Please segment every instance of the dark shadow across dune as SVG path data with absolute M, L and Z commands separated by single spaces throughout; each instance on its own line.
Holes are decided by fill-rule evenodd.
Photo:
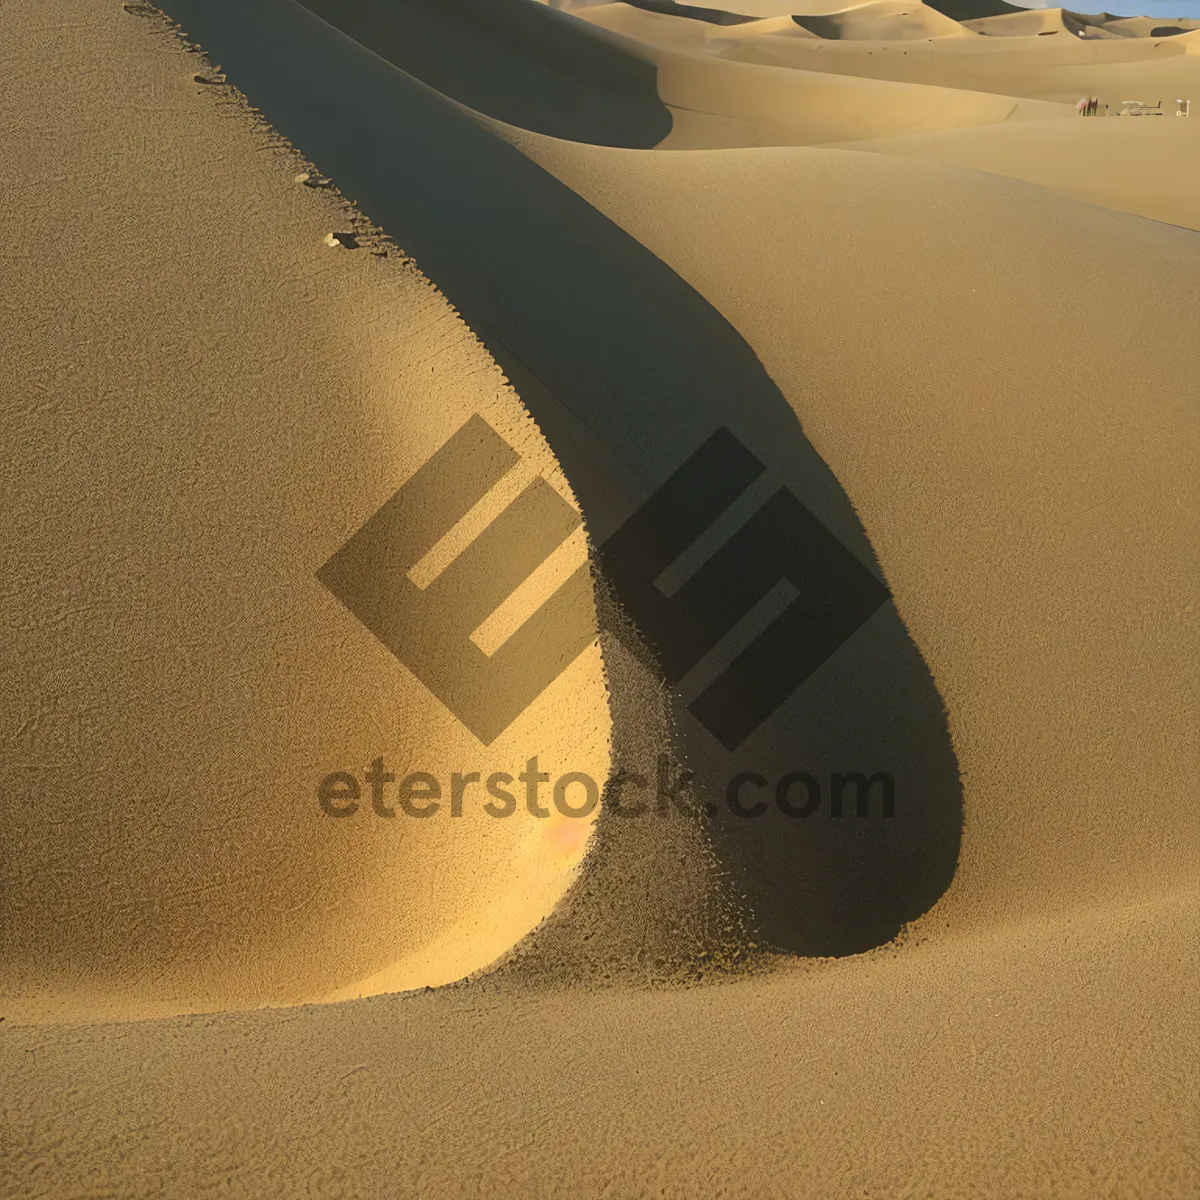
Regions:
M 530 0 L 306 0 L 304 6 L 399 68 L 444 95 L 486 115 L 520 127 L 571 140 L 634 148 L 655 146 L 671 131 L 671 115 L 657 94 L 655 67 L 626 51 L 611 34 Z
M 1028 9 L 1008 3 L 1007 0 L 925 0 L 928 6 L 956 21 L 961 22 L 1030 11 Z
M 843 30 L 836 20 L 829 17 L 821 16 L 793 15 L 792 21 L 797 25 L 818 37 L 828 40 L 841 40 L 843 36 Z
M 765 469 L 764 477 L 796 498 L 878 582 L 880 569 L 848 497 L 806 438 L 794 412 L 746 342 L 708 302 L 633 238 L 467 113 L 290 0 L 164 0 L 163 7 L 203 47 L 267 118 L 408 252 L 462 314 L 515 384 L 566 471 L 596 543 L 601 545 L 719 430 L 726 429 Z M 886 600 L 789 697 L 730 751 L 687 708 L 697 689 L 686 673 L 672 693 L 675 757 L 697 775 L 692 789 L 714 810 L 708 829 L 718 860 L 748 904 L 764 942 L 784 951 L 824 955 L 854 953 L 886 941 L 937 901 L 954 874 L 961 835 L 961 790 L 943 707 L 930 674 L 891 602 Z M 741 772 L 762 777 L 769 800 L 783 776 L 804 772 L 820 782 L 821 800 L 808 817 L 785 816 L 773 803 L 761 818 L 740 818 L 726 804 L 728 781 Z M 831 799 L 833 774 L 889 775 L 894 788 L 894 815 L 887 816 L 879 794 L 863 816 L 850 796 L 840 817 Z M 718 594 L 744 581 L 717 579 Z
M 720 26 L 733 26 L 752 22 L 758 18 L 731 13 L 721 9 L 680 4 L 672 0 L 624 0 L 632 6 L 647 11 L 665 15 L 678 16 Z

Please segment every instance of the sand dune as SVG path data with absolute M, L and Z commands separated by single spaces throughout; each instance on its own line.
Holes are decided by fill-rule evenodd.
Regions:
M 577 10 L 588 23 L 641 42 L 658 65 L 658 92 L 671 111 L 673 125 L 661 148 L 698 149 L 771 144 L 847 146 L 975 168 L 1043 185 L 1068 196 L 1191 228 L 1198 224 L 1192 123 L 1154 118 L 1136 123 L 1078 122 L 1073 106 L 1081 95 L 1098 95 L 1115 115 L 1129 99 L 1161 100 L 1169 118 L 1180 100 L 1200 93 L 1200 73 L 1193 65 L 1194 33 L 1150 38 L 1151 28 L 1105 14 L 1086 17 L 1059 9 L 1017 12 L 966 19 L 955 36 L 934 34 L 931 20 L 951 21 L 930 7 L 905 6 L 903 19 L 871 4 L 811 17 L 772 17 L 726 29 L 613 3 Z M 916 21 L 927 33 L 914 39 L 896 28 L 895 21 Z M 780 122 L 778 114 L 799 109 L 805 119 Z M 867 79 L 894 84 L 890 89 L 871 86 Z M 848 76 L 856 81 L 849 87 L 833 85 Z M 853 127 L 850 137 L 833 132 Z
M 1193 229 L 1200 229 L 1200 124 L 1177 120 L 1136 121 L 1132 120 L 1070 120 L 1022 125 L 1000 124 L 978 129 L 844 143 L 847 148 L 873 151 L 978 169 L 1035 183 L 1059 193 L 1114 209 Z
M 1006 4 L 731 5 L 740 22 L 618 4 L 561 8 L 515 0 L 375 5 L 286 0 L 164 0 L 204 60 L 151 8 L 110 0 L 56 0 L 5 12 L 0 99 L 6 156 L 5 495 L 4 853 L 0 858 L 0 1046 L 6 1194 L 767 1196 L 1188 1195 L 1196 1190 L 1196 807 L 1197 343 L 1200 265 L 1190 120 L 1075 118 L 1072 88 L 1190 87 L 1198 32 L 1160 36 L 1110 15 L 1012 14 Z M 722 607 L 660 552 L 747 468 L 728 452 L 646 519 L 667 478 L 723 428 L 770 485 L 723 535 L 737 543 L 783 488 L 830 532 L 877 602 L 851 634 L 738 742 L 700 720 L 713 662 L 671 674 L 672 630 L 695 619 L 665 594 Z M 366 773 L 373 759 L 439 779 L 520 769 L 533 754 L 550 777 L 686 765 L 709 817 L 629 820 L 610 805 L 584 818 L 486 815 L 468 792 L 461 816 L 377 816 Z M 741 819 L 725 804 L 730 776 L 888 770 L 899 816 Z M 725 640 L 711 654 L 739 683 L 708 717 L 736 717 L 758 676 Z M 352 818 L 321 811 L 319 781 L 342 770 L 363 781 Z M 342 551 L 381 510 L 401 514 L 358 555 Z M 753 577 L 787 539 L 771 534 L 737 568 Z M 501 720 L 495 706 L 528 685 L 532 702 Z M 555 596 L 571 637 L 537 622 Z M 423 626 L 422 658 L 387 649 Z M 1037 21 L 1062 29 L 997 35 L 992 27 Z M 395 594 L 427 607 L 388 619 Z M 470 645 L 438 676 L 446 645 Z
M 330 38 L 325 25 L 280 0 L 274 22 L 247 30 L 239 7 L 207 4 L 183 12 L 191 30 L 218 48 L 224 67 L 239 73 L 248 94 L 390 226 L 404 229 L 404 240 L 514 381 L 572 482 L 593 537 L 604 545 L 634 511 L 721 426 L 812 510 L 868 571 L 875 559 L 849 498 L 805 437 L 786 401 L 745 342 L 709 304 L 657 258 L 577 195 L 464 113 L 348 40 Z M 881 823 L 858 825 L 851 841 L 839 825 L 733 821 L 711 829 L 723 867 L 748 900 L 765 938 L 777 947 L 840 954 L 884 942 L 936 900 L 952 877 L 961 828 L 960 788 L 942 708 L 924 663 L 891 605 L 886 607 L 845 657 L 836 679 L 823 677 L 795 691 L 773 727 L 746 742 L 733 759 L 688 710 L 692 695 L 671 693 L 679 743 L 670 748 L 705 783 L 723 810 L 732 762 L 781 777 L 793 768 L 800 745 L 824 774 L 840 770 L 839 761 L 890 760 L 912 794 L 910 821 L 903 829 Z M 343 134 L 356 114 L 370 114 L 359 135 L 368 143 L 390 135 L 393 157 L 364 156 Z M 293 73 L 280 72 L 264 49 L 278 45 L 282 22 Z M 598 356 L 591 347 L 596 328 L 603 328 L 620 353 Z M 645 721 L 635 712 L 613 739 L 637 738 Z M 659 746 L 632 770 L 652 780 Z M 419 169 L 427 186 L 407 189 L 402 181 Z M 871 904 L 845 901 L 867 893 Z M 881 705 L 898 710 L 885 720 Z
M 577 10 L 578 18 L 659 46 L 676 44 L 693 52 L 703 47 L 722 58 L 763 65 L 914 83 L 1072 104 L 1082 95 L 1098 93 L 1117 102 L 1144 91 L 1163 96 L 1190 96 L 1196 87 L 1196 71 L 1189 61 L 1189 32 L 1164 37 L 1128 36 L 1128 29 L 1063 10 L 1036 10 L 976 18 L 962 17 L 962 28 L 980 36 L 915 39 L 888 34 L 882 24 L 877 38 L 870 37 L 870 22 L 863 22 L 855 39 L 794 35 L 784 24 L 764 35 L 759 22 L 718 30 L 678 18 L 645 12 L 620 4 Z M 827 11 L 815 15 L 831 21 L 840 19 Z M 708 29 L 701 38 L 696 28 Z
M 835 40 L 901 40 L 967 36 L 963 26 L 929 6 L 922 4 L 910 4 L 905 0 L 874 0 L 866 4 L 856 5 L 825 16 L 794 16 L 794 22 L 823 38 Z
M 1000 15 L 962 22 L 964 27 L 978 33 L 993 36 L 1040 36 L 1063 33 L 1083 38 L 1157 38 L 1176 35 L 1197 27 L 1197 22 L 1185 20 L 1164 21 L 1146 17 L 1118 18 L 1106 13 L 1095 15 L 1076 13 L 1059 7 Z
M 852 80 L 836 74 L 758 66 L 729 61 L 664 55 L 658 61 L 660 94 L 673 112 L 673 131 L 659 146 L 675 149 L 701 149 L 735 145 L 807 145 L 846 140 L 849 130 L 878 137 L 938 129 L 955 129 L 1010 120 L 1048 120 L 1062 115 L 1057 106 L 980 92 L 953 92 L 939 87 L 866 79 Z
M 1062 34 L 1083 36 L 1090 31 L 1094 35 L 1102 35 L 1106 32 L 1101 24 L 1090 25 L 1087 20 L 1061 8 L 1048 8 L 1019 13 L 1013 13 L 964 22 L 964 27 L 972 31 L 989 36 L 1010 37 L 1044 36 Z
M 953 887 L 937 911 L 957 926 L 969 912 L 1032 918 L 1052 906 L 1097 903 L 1111 884 L 1139 899 L 1148 880 L 1185 890 L 1200 829 L 1189 819 L 1171 868 L 1159 832 L 1187 783 L 1190 730 L 1191 681 L 1171 668 L 1176 649 L 1194 641 L 1183 615 L 1198 555 L 1182 499 L 1194 482 L 1195 419 L 1179 406 L 1200 363 L 1191 343 L 1200 296 L 1200 246 L 1192 233 L 1097 211 L 1016 183 L 919 164 L 813 150 L 746 150 L 648 156 L 524 137 L 519 144 L 691 282 L 745 336 L 850 495 L 949 710 L 959 765 L 969 786 L 965 854 Z M 1160 659 L 1120 631 L 1138 627 L 1151 601 L 1134 580 L 1151 578 L 1163 610 L 1179 614 Z M 1001 557 L 986 530 L 1048 520 L 1053 511 L 1063 515 L 1054 537 Z M 1156 820 L 1143 800 L 1133 821 L 1117 820 L 1125 785 L 1108 770 L 1123 761 L 1163 804 Z M 766 200 L 751 205 L 740 182 L 751 174 Z M 1127 646 L 1129 658 L 1096 656 L 1099 646 Z M 843 322 L 851 316 L 871 341 L 852 340 Z M 1090 765 L 1074 751 L 1086 726 Z M 1120 715 L 1103 697 L 1125 696 Z
M 1200 19 L 1173 18 L 1167 19 L 1148 17 L 1114 17 L 1105 13 L 1105 24 L 1108 29 L 1126 36 L 1141 37 L 1163 37 L 1180 35 L 1197 30 L 1200 26 Z
M 581 10 L 588 22 L 637 41 L 657 69 L 657 92 L 672 114 L 671 134 L 658 143 L 661 148 L 692 149 L 740 145 L 798 145 L 847 140 L 847 131 L 878 130 L 873 136 L 988 124 L 1006 120 L 1051 119 L 1063 114 L 1056 106 L 980 92 L 951 91 L 922 83 L 898 84 L 881 80 L 851 79 L 822 70 L 822 60 L 783 64 L 761 61 L 756 47 L 778 40 L 784 47 L 817 45 L 816 37 L 750 36 L 747 41 L 730 42 L 724 29 L 718 38 L 696 22 L 619 4 Z M 798 33 L 808 32 L 793 22 Z
M 18 187 L 5 190 L 5 228 L 18 230 L 22 252 L 8 256 L 8 301 L 21 297 L 22 320 L 4 323 L 10 396 L 3 442 L 7 488 L 4 559 L 17 586 L 6 592 L 5 731 L 4 1016 L 32 1010 L 134 1014 L 306 1002 L 387 970 L 391 987 L 445 983 L 493 960 L 556 906 L 581 856 L 589 821 L 493 820 L 473 803 L 459 820 L 329 820 L 316 806 L 318 782 L 335 770 L 360 775 L 379 756 L 390 771 L 423 770 L 447 783 L 450 771 L 520 769 L 535 742 L 545 770 L 607 772 L 609 732 L 605 682 L 597 649 L 589 650 L 506 733 L 486 748 L 319 583 L 314 573 L 460 424 L 477 412 L 523 456 L 525 483 L 541 472 L 571 501 L 556 460 L 486 352 L 417 270 L 328 247 L 322 239 L 349 219 L 328 193 L 292 182 L 298 167 L 255 153 L 264 139 L 236 109 L 202 109 L 184 54 L 162 55 L 119 6 L 96 25 L 105 52 L 137 64 L 141 109 L 96 107 L 85 92 L 50 93 L 38 59 L 9 55 L 4 65 L 9 163 Z M 43 165 L 49 122 L 78 149 L 70 187 L 50 181 Z M 60 13 L 21 17 L 19 45 L 45 38 L 52 54 L 72 52 Z M 142 137 L 144 110 L 152 104 L 164 122 L 162 135 Z M 49 270 L 35 250 L 70 230 Z M 177 120 L 191 132 L 185 147 L 172 139 Z

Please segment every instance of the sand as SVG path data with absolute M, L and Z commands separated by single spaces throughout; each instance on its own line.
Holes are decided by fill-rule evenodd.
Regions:
M 4 852 L 0 859 L 0 1195 L 1188 1196 L 1197 1193 L 1196 633 L 1200 215 L 1191 118 L 1077 118 L 1073 100 L 1185 97 L 1200 78 L 1197 33 L 1107 16 L 923 6 L 741 3 L 717 13 L 518 2 L 399 5 L 168 0 L 164 9 L 209 56 L 190 51 L 161 13 L 108 0 L 4 6 L 0 106 L 6 156 L 4 480 Z M 736 750 L 721 749 L 688 709 L 704 679 L 665 685 L 623 594 L 613 533 L 719 424 L 810 509 L 890 598 Z M 365 780 L 351 818 L 321 811 L 321 779 L 368 771 L 515 775 L 533 754 L 546 774 L 654 771 L 664 752 L 688 764 L 711 799 L 731 771 L 889 769 L 901 820 L 712 819 L 486 815 L 480 791 L 426 819 L 376 816 Z M 331 571 L 325 564 L 450 441 L 466 454 L 408 509 L 414 548 Z M 381 637 L 406 638 L 419 619 L 440 632 L 405 664 L 365 627 L 407 574 L 430 600 Z M 452 530 L 444 478 L 504 477 Z M 549 682 L 515 715 L 499 708 L 546 651 Z M 491 659 L 438 657 L 470 635 Z M 553 601 L 570 638 L 536 620 Z
M 711 148 L 771 144 L 837 146 L 921 158 L 1026 180 L 1075 198 L 1191 228 L 1200 226 L 1194 122 L 1174 119 L 1178 100 L 1193 97 L 1197 88 L 1196 21 L 1156 22 L 1085 17 L 1058 9 L 1003 14 L 958 22 L 929 5 L 858 5 L 839 13 L 824 5 L 801 4 L 799 16 L 773 16 L 733 26 L 716 26 L 684 16 L 645 11 L 622 3 L 579 8 L 580 18 L 640 42 L 659 66 L 662 95 L 677 117 L 665 148 Z M 1074 107 L 1080 96 L 1097 96 L 1114 116 L 1129 99 L 1162 104 L 1165 116 L 1117 123 L 1079 120 Z M 747 72 L 734 63 L 754 64 L 760 70 Z M 737 11 L 759 12 L 752 3 Z
M 316 788 L 330 772 L 361 773 L 378 756 L 390 772 L 427 771 L 448 789 L 450 772 L 520 770 L 536 746 L 543 771 L 608 773 L 609 720 L 603 667 L 595 644 L 503 735 L 486 748 L 319 583 L 315 572 L 456 429 L 478 412 L 522 455 L 514 492 L 541 474 L 572 495 L 535 425 L 469 330 L 411 263 L 382 272 L 370 254 L 324 243 L 352 219 L 328 191 L 294 182 L 304 163 L 287 163 L 234 105 L 192 81 L 202 65 L 116 6 L 88 55 L 141 54 L 118 73 L 143 80 L 135 99 L 98 105 L 85 89 L 52 99 L 40 60 L 14 56 L 5 66 L 10 155 L 20 186 L 5 191 L 10 248 L 5 357 L 15 403 L 6 410 L 6 560 L 16 585 L 5 593 L 5 626 L 21 632 L 6 658 L 6 813 L 5 904 L 5 993 L 87 1011 L 147 1013 L 306 1002 L 386 971 L 398 987 L 445 983 L 494 960 L 555 907 L 582 855 L 588 821 L 494 821 L 474 802 L 459 819 L 403 820 L 403 835 L 386 818 L 318 819 Z M 80 49 L 58 14 L 12 18 L 69 63 Z M 587 555 L 578 537 L 536 583 L 547 596 Z M 465 909 L 429 899 L 464 887 L 476 897 Z

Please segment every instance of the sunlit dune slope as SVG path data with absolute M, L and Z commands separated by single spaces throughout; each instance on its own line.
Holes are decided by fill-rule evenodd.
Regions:
M 885 153 L 977 169 L 1025 180 L 1091 203 L 1200 231 L 1200 123 L 1188 120 L 1082 120 L 1070 118 L 1063 121 L 996 125 L 976 129 L 846 143 L 847 148 Z
M 853 6 L 825 16 L 795 16 L 794 22 L 822 38 L 834 40 L 876 40 L 885 41 L 915 39 L 927 40 L 937 37 L 966 37 L 967 33 L 962 25 L 927 5 L 906 0 L 872 0 L 872 2 Z
M 522 457 L 505 486 L 544 476 L 568 506 L 573 496 L 539 432 L 493 362 L 443 298 L 413 266 L 326 244 L 329 232 L 353 231 L 352 215 L 327 191 L 292 182 L 300 167 L 239 109 L 193 81 L 201 60 L 168 52 L 118 5 L 118 19 L 99 21 L 88 52 L 132 64 L 127 104 L 97 105 L 13 45 L 69 56 L 74 36 L 58 9 L 5 12 L 14 40 L 1 47 L 7 173 L 0 217 L 9 233 L 1 342 L 6 375 L 0 451 L 5 483 L 3 626 L 3 844 L 0 848 L 0 1013 L 135 1015 L 309 1001 L 337 993 L 443 984 L 492 962 L 556 906 L 584 852 L 590 820 L 488 817 L 475 785 L 456 819 L 447 813 L 451 772 L 518 772 L 535 752 L 544 771 L 608 772 L 609 715 L 599 651 L 594 644 L 486 748 L 318 579 L 317 571 L 454 432 L 478 412 Z M 441 781 L 443 810 L 428 820 L 376 817 L 363 774 L 377 756 L 396 777 L 421 770 Z M 360 812 L 333 820 L 317 804 L 320 780 L 342 770 L 360 779 Z M 585 559 L 581 532 L 523 602 L 531 609 Z M 453 614 L 455 589 L 446 574 L 438 618 Z M 520 556 L 512 539 L 490 553 Z M 493 452 L 480 440 L 479 470 Z

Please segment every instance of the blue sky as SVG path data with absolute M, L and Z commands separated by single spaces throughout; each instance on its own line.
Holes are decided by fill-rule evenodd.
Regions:
M 1064 6 L 1062 0 L 1048 0 L 1044 3 L 1032 3 L 1028 0 L 1010 0 L 1028 8 L 1066 7 L 1075 11 L 1090 12 L 1102 9 L 1124 16 L 1146 15 L 1167 20 L 1171 18 L 1183 18 L 1200 19 L 1200 0 L 1105 0 L 1101 3 L 1080 4 L 1080 0 L 1068 0 Z

